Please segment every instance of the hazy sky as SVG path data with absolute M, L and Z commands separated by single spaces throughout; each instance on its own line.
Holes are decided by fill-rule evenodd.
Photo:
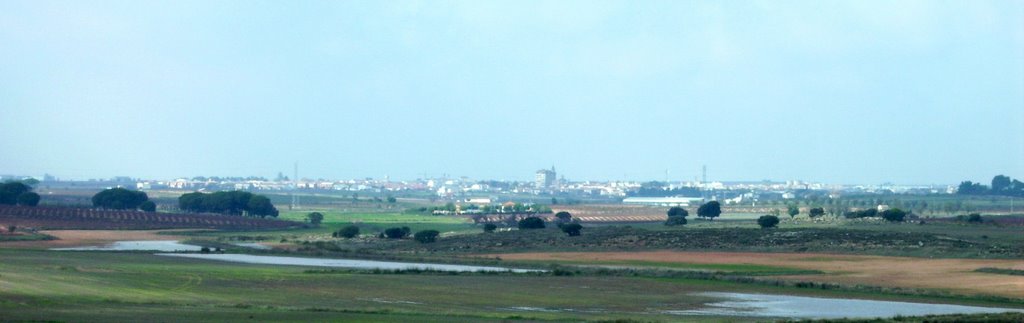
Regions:
M 627 2 L 433 1 L 0 1 L 0 174 L 53 175 L 66 178 L 129 176 L 156 178 L 202 175 L 276 175 L 298 161 L 303 177 L 407 179 L 445 174 L 495 179 L 531 179 L 536 169 L 554 166 L 569 179 L 659 179 L 692 180 L 706 163 L 712 180 L 798 179 L 842 183 L 955 183 L 965 179 L 987 181 L 997 173 L 1024 178 L 1024 1 L 631 1 Z

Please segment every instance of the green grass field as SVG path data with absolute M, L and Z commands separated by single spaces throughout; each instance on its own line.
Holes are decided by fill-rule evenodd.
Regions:
M 574 260 L 545 260 L 543 261 L 516 261 L 517 263 L 538 264 L 577 265 L 618 267 L 635 268 L 662 268 L 691 271 L 700 271 L 719 272 L 738 275 L 751 276 L 794 275 L 808 275 L 819 274 L 823 273 L 819 271 L 787 267 L 750 264 L 711 264 L 633 260 L 612 260 L 596 261 L 582 260 L 578 261 Z
M 770 293 L 797 295 L 1019 307 L 1021 303 L 974 297 L 903 294 L 852 289 L 822 289 L 720 280 L 654 276 L 643 274 L 604 275 L 585 271 L 574 275 L 392 274 L 347 271 L 311 272 L 305 267 L 249 265 L 163 257 L 140 253 L 64 252 L 0 248 L 0 321 L 15 320 L 95 321 L 136 321 L 143 317 L 152 321 L 343 321 L 424 322 L 535 321 L 567 321 L 632 319 L 644 321 L 736 320 L 741 318 L 675 316 L 663 311 L 692 309 L 712 300 L 692 293 L 707 291 Z M 461 217 L 406 214 L 395 210 L 355 211 L 347 206 L 331 206 L 320 209 L 281 212 L 280 219 L 305 222 L 307 213 L 317 211 L 326 215 L 321 225 L 295 229 L 251 232 L 194 231 L 196 241 L 239 240 L 288 241 L 310 249 L 291 252 L 318 257 L 364 255 L 394 259 L 433 259 L 443 262 L 472 262 L 464 254 L 521 251 L 604 250 L 694 249 L 709 250 L 708 246 L 688 246 L 695 241 L 711 243 L 719 250 L 761 251 L 765 246 L 742 242 L 763 235 L 777 241 L 770 251 L 801 252 L 803 248 L 838 253 L 957 257 L 995 257 L 977 251 L 1024 245 L 1024 233 L 1019 226 L 971 225 L 960 223 L 894 223 L 855 221 L 816 222 L 784 216 L 779 229 L 759 230 L 751 214 L 726 214 L 712 222 L 691 217 L 687 226 L 667 227 L 659 223 L 630 224 L 631 228 L 584 224 L 583 237 L 568 237 L 556 228 L 538 231 L 480 234 L 480 227 Z M 511 263 L 538 266 L 597 265 L 653 270 L 710 271 L 745 277 L 774 280 L 773 275 L 813 275 L 819 273 L 790 267 L 739 264 L 724 265 L 639 261 L 540 261 Z M 885 233 L 886 239 L 928 236 L 924 248 L 889 251 L 890 246 L 872 244 L 860 249 L 819 244 L 839 239 L 862 243 L 857 236 L 876 236 L 870 233 Z M 387 228 L 407 226 L 414 231 L 432 229 L 445 233 L 435 244 L 368 238 Z M 366 238 L 341 241 L 330 238 L 330 233 L 346 225 L 358 225 Z M 348 252 L 332 253 L 306 241 L 336 242 Z M 339 198 L 324 197 L 317 201 L 328 204 Z
M 0 249 L 0 312 L 3 320 L 108 321 L 134 321 L 144 317 L 147 321 L 206 321 L 215 322 L 252 320 L 315 321 L 355 320 L 363 321 L 493 321 L 512 319 L 543 320 L 599 320 L 630 319 L 660 321 L 725 319 L 705 316 L 689 317 L 666 314 L 662 311 L 694 308 L 714 299 L 691 294 L 704 291 L 753 292 L 835 297 L 861 297 L 892 300 L 930 301 L 930 298 L 755 285 L 733 282 L 688 279 L 617 276 L 572 276 L 491 274 L 379 274 L 352 272 L 313 273 L 302 267 L 235 264 L 163 257 L 140 253 L 62 252 Z
M 13 250 L 0 250 L 0 311 L 6 320 L 128 320 L 139 315 L 158 321 L 172 320 L 185 311 L 194 316 L 188 318 L 203 321 L 245 320 L 249 318 L 299 320 L 339 319 L 359 315 L 398 321 L 407 315 L 426 318 L 452 315 L 470 320 L 510 318 L 518 316 L 541 319 L 579 318 L 608 319 L 639 317 L 666 319 L 658 310 L 693 308 L 708 299 L 687 294 L 708 289 L 703 286 L 672 285 L 625 277 L 571 277 L 504 275 L 409 275 L 344 273 L 310 274 L 301 267 L 244 265 L 170 258 L 138 253 L 67 252 Z M 552 311 L 530 311 L 515 308 L 544 308 Z

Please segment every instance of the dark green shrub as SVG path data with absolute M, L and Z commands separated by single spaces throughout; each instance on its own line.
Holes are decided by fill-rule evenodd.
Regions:
M 546 227 L 545 222 L 541 219 L 537 217 L 528 217 L 523 219 L 518 222 L 518 229 L 542 229 Z
M 757 219 L 757 224 L 762 228 L 771 228 L 776 227 L 780 220 L 777 216 L 769 215 L 763 215 Z
M 491 223 L 486 223 L 488 224 L 484 224 L 483 229 L 484 232 L 491 232 L 495 231 L 497 227 L 496 225 Z
M 667 212 L 668 217 L 677 217 L 675 216 L 687 217 L 688 215 L 688 211 L 684 208 L 680 207 L 676 206 L 678 207 L 671 207 Z
M 579 236 L 581 231 L 582 227 L 580 224 L 576 223 L 571 223 L 569 224 L 565 224 L 560 227 L 562 231 L 566 233 L 570 236 Z
M 561 211 L 557 213 L 556 212 L 555 217 L 561 222 L 571 222 L 572 218 L 572 216 L 569 212 L 563 211 Z
M 411 230 L 407 227 L 396 227 L 387 229 L 383 232 L 384 236 L 389 239 L 401 239 L 407 237 L 410 233 Z
M 672 226 L 683 225 L 687 224 L 687 220 L 685 217 L 681 216 L 671 216 L 665 221 L 664 225 L 668 226 Z
M 824 215 L 825 214 L 825 210 L 823 208 L 819 207 L 814 207 L 816 208 L 811 208 L 809 211 L 809 216 L 812 218 L 816 218 Z
M 323 220 L 324 219 L 324 215 L 322 213 L 318 212 L 312 212 L 307 215 L 307 218 L 310 223 L 315 225 L 319 225 Z
M 435 242 L 440 233 L 436 230 L 425 230 L 414 233 L 414 240 L 422 243 L 430 243 Z
M 881 212 L 881 217 L 886 220 L 892 222 L 903 222 L 906 215 L 906 212 L 901 210 L 897 208 L 892 208 Z
M 359 227 L 354 225 L 350 225 L 340 229 L 332 234 L 332 236 L 338 238 L 338 237 L 343 238 L 352 238 L 358 236 L 360 231 Z

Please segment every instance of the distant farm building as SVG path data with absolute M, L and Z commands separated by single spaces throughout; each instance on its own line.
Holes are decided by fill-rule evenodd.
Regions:
M 492 203 L 491 199 L 489 198 L 468 198 L 464 200 L 464 202 L 472 204 L 484 205 L 488 205 Z

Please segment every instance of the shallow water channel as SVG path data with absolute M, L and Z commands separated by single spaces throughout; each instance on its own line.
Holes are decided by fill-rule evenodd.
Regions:
M 62 248 L 53 248 L 50 250 L 67 251 L 149 251 L 172 252 L 197 251 L 201 251 L 201 246 L 191 245 L 181 243 L 175 240 L 154 240 L 152 241 L 119 241 L 109 244 L 101 246 L 89 246 Z
M 516 269 L 500 267 L 478 266 L 422 263 L 414 263 L 345 259 L 312 258 L 302 257 L 268 256 L 241 254 L 205 254 L 183 253 L 160 253 L 156 255 L 222 261 L 255 264 L 285 265 L 363 269 L 406 270 L 412 269 L 425 270 L 469 272 L 483 271 L 496 272 L 510 271 L 518 273 L 537 272 L 545 270 L 521 269 Z
M 774 317 L 820 319 L 893 317 L 898 315 L 907 316 L 1016 312 L 1024 312 L 1022 309 L 996 308 L 942 304 L 935 304 L 849 299 L 840 299 L 781 295 L 711 292 L 696 293 L 695 295 L 718 298 L 723 300 L 706 304 L 704 308 L 692 310 L 665 311 L 669 314 L 756 317 Z

